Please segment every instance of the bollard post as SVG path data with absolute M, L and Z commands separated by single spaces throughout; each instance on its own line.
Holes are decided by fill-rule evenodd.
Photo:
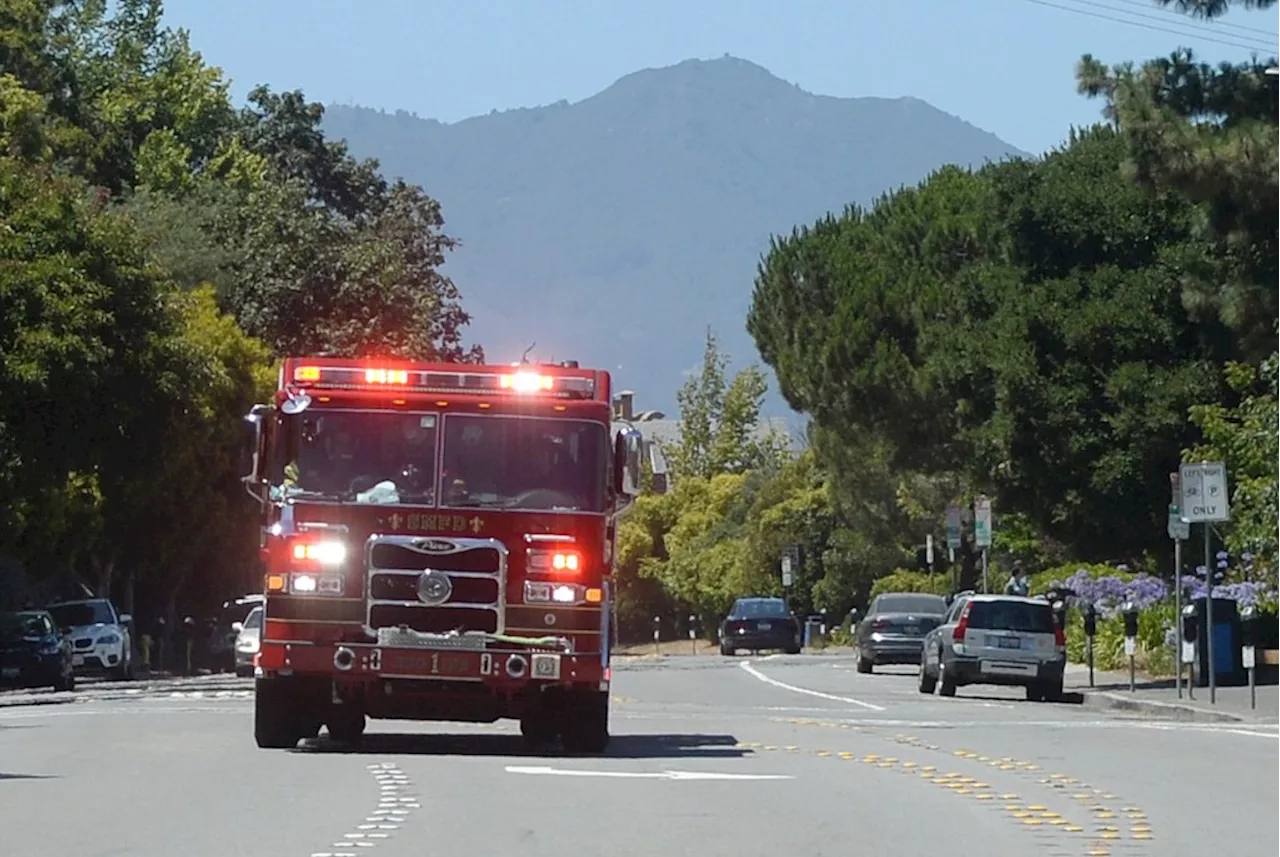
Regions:
M 1256 609 L 1255 605 L 1248 605 L 1241 610 L 1242 664 L 1248 673 L 1248 682 L 1250 694 L 1250 709 L 1256 709 L 1256 670 L 1257 620 Z
M 1196 657 L 1196 646 L 1198 631 L 1198 612 L 1196 607 L 1193 603 L 1185 606 L 1182 611 L 1181 621 L 1182 633 L 1182 642 L 1178 669 L 1180 673 L 1184 664 L 1188 667 L 1188 672 L 1186 686 L 1189 699 L 1194 700 L 1194 664 Z
M 655 655 L 660 654 L 660 627 L 661 621 L 660 616 L 656 615 L 653 618 L 653 640 L 655 652 Z
M 697 655 L 697 632 L 696 628 L 697 618 L 694 614 L 690 614 L 688 618 L 688 635 L 691 642 L 691 654 Z
M 1084 630 L 1086 637 L 1086 650 L 1089 675 L 1089 685 L 1092 689 L 1095 685 L 1094 672 L 1094 640 L 1096 635 L 1097 625 L 1096 606 L 1091 602 L 1087 602 L 1084 609 Z
M 1131 601 L 1126 601 L 1123 608 L 1125 635 L 1124 649 L 1129 661 L 1130 687 L 1131 694 L 1136 692 L 1136 669 L 1135 665 L 1136 649 L 1136 637 L 1138 629 L 1138 611 L 1136 605 Z

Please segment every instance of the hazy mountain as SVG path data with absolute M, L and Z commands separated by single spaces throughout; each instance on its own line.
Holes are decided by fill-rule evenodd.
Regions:
M 380 159 L 385 173 L 418 183 L 442 203 L 447 233 L 463 242 L 444 269 L 463 291 L 464 304 L 475 318 L 470 337 L 484 345 L 490 360 L 515 360 L 535 340 L 534 358 L 574 359 L 614 370 L 617 385 L 637 390 L 637 407 L 675 412 L 674 391 L 700 359 L 705 327 L 712 324 L 737 365 L 758 358 L 743 324 L 754 274 L 769 237 L 926 176 L 944 163 L 975 165 L 1020 152 L 998 138 L 914 98 L 835 98 L 810 94 L 747 61 L 727 57 L 635 72 L 585 101 L 503 111 L 448 124 L 407 114 L 341 106 L 327 108 L 326 132 L 347 139 L 355 155 Z

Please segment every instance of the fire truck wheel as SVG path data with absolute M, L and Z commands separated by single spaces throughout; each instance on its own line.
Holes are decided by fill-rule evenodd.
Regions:
M 286 679 L 258 679 L 255 683 L 254 724 L 255 739 L 258 747 L 266 749 L 293 749 L 301 739 L 308 737 L 308 722 L 295 690 Z
M 609 743 L 609 692 L 591 691 L 575 691 L 565 699 L 564 726 L 561 737 L 563 746 L 567 752 L 595 754 L 605 752 Z
M 529 747 L 536 748 L 551 744 L 557 736 L 556 724 L 552 713 L 544 708 L 538 708 L 531 711 L 521 718 L 520 723 L 521 733 L 525 742 Z
M 337 742 L 347 744 L 357 744 L 363 736 L 366 727 L 367 719 L 363 712 L 344 712 L 338 715 L 331 715 L 326 725 L 330 739 Z

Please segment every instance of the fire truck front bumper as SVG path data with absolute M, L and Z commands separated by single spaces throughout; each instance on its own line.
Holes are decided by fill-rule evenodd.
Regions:
M 599 653 L 570 653 L 491 644 L 482 649 L 447 647 L 434 648 L 427 645 L 404 646 L 363 643 L 315 644 L 296 641 L 284 642 L 263 641 L 257 660 L 259 675 L 327 675 L 346 683 L 375 683 L 381 680 L 415 680 L 449 682 L 475 682 L 490 686 L 515 689 L 532 684 L 561 685 L 596 685 L 602 690 L 607 689 L 607 669 Z

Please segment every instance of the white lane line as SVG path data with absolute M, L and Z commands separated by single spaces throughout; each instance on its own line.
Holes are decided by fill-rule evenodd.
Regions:
M 763 774 L 741 774 L 710 772 L 671 771 L 651 772 L 605 771 L 595 770 L 561 769 L 546 766 L 505 766 L 505 772 L 519 774 L 633 779 L 696 780 L 788 780 L 796 778 L 789 775 Z
M 859 706 L 874 711 L 885 711 L 883 707 L 852 698 L 839 696 L 788 684 L 769 677 L 752 667 L 750 661 L 746 660 L 740 663 L 740 667 L 750 675 L 765 683 L 788 691 L 825 699 Z

